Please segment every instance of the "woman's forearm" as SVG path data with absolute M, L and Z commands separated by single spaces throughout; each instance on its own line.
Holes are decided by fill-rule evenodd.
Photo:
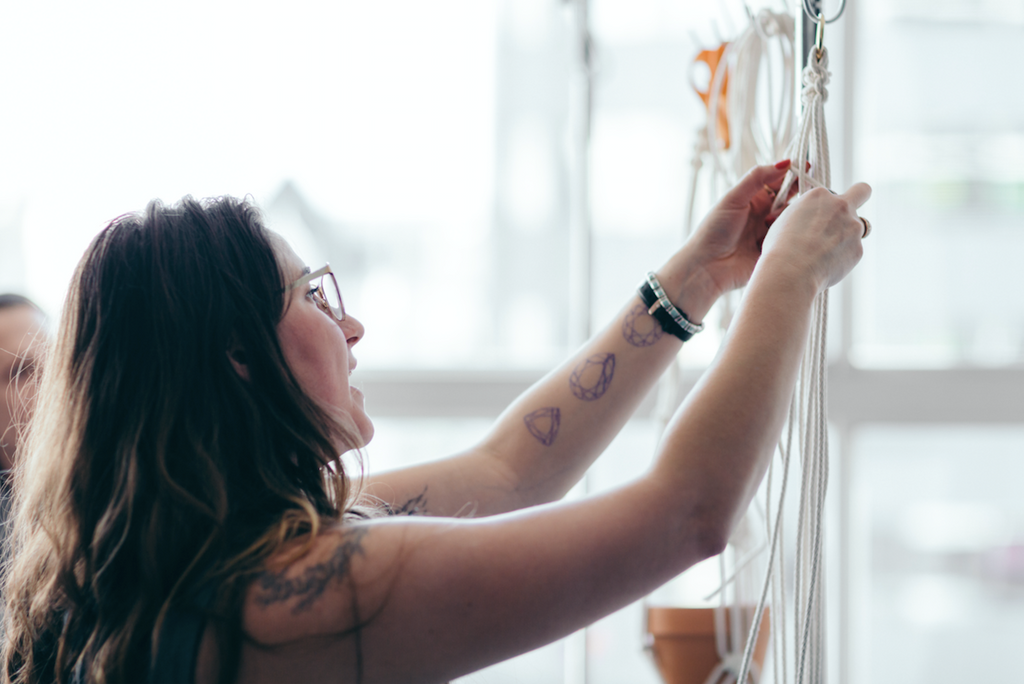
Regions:
M 635 293 L 615 318 L 565 362 L 531 387 L 504 411 L 484 440 L 473 448 L 449 458 L 375 476 L 367 484 L 366 493 L 398 510 L 413 506 L 417 512 L 443 516 L 471 514 L 475 516 L 492 515 L 559 499 L 572 487 L 616 435 L 679 352 L 682 341 L 663 331 Z M 656 272 L 672 302 L 694 322 L 701 322 L 719 294 L 702 266 L 697 249 L 687 244 Z
M 712 545 L 724 545 L 733 526 L 749 505 L 777 443 L 786 416 L 810 326 L 811 310 L 817 290 L 809 279 L 782 266 L 766 262 L 759 264 L 719 357 L 680 407 L 669 426 L 659 450 L 654 467 L 655 479 L 675 491 L 677 495 L 691 500 L 708 515 Z
M 670 335 L 660 335 L 660 327 L 636 298 L 620 313 L 619 317 L 571 361 L 547 377 L 507 411 L 488 444 L 512 470 L 522 486 L 523 503 L 538 503 L 558 496 L 574 484 L 597 455 L 605 448 L 677 353 L 680 342 Z M 789 163 L 753 168 L 714 208 L 685 246 L 657 272 L 669 299 L 695 323 L 702 320 L 721 293 L 746 283 L 759 259 L 766 234 L 775 219 L 770 207 Z M 542 449 L 524 437 L 519 420 L 534 424 L 533 436 L 545 442 Z M 566 390 L 597 388 L 608 392 L 599 398 L 589 391 L 571 392 L 584 397 L 586 403 L 576 402 Z M 585 380 L 578 388 L 572 384 L 576 376 Z M 559 419 L 556 434 L 554 417 Z
M 681 340 L 664 332 L 637 295 L 633 295 L 617 316 L 574 355 L 515 401 L 503 414 L 482 446 L 508 470 L 517 490 L 508 510 L 558 499 L 572 487 L 616 435 L 679 352 Z M 701 322 L 718 295 L 700 265 L 696 255 L 685 248 L 657 272 L 671 300 L 694 322 Z

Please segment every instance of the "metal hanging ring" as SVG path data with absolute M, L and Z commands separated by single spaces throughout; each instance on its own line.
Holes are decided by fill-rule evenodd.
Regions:
M 826 23 L 822 14 L 818 14 L 814 47 L 816 56 L 819 61 L 822 59 L 824 45 L 823 41 L 824 37 L 824 31 Z
M 819 20 L 818 13 L 814 12 L 809 0 L 802 0 L 803 9 L 808 18 L 815 22 Z M 830 24 L 838 20 L 844 13 L 846 5 L 846 0 L 841 0 L 837 14 L 833 17 L 825 20 L 825 23 Z

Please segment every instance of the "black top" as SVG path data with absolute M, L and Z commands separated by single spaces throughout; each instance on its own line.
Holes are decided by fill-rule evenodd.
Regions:
M 173 607 L 168 610 L 161 633 L 156 655 L 152 660 L 148 680 L 149 684 L 194 684 L 199 649 L 209 608 L 215 593 L 212 586 L 195 594 L 193 599 L 188 606 Z
M 209 608 L 213 601 L 215 594 L 214 587 L 208 587 L 191 595 L 192 599 L 183 605 L 174 606 L 168 610 L 161 632 L 156 655 L 152 658 L 147 684 L 194 684 L 199 649 Z M 81 658 L 76 665 L 70 684 L 87 684 L 85 677 L 85 661 Z

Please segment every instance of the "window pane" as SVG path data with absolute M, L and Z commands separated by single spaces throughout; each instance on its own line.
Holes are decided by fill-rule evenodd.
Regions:
M 881 366 L 1000 365 L 1024 361 L 1024 297 L 1020 297 L 1018 255 L 1024 245 L 1024 89 L 1009 86 L 1002 65 L 1024 62 L 1024 41 L 1020 40 L 1024 18 L 1019 1 L 1002 0 L 973 3 L 922 3 L 909 0 L 867 0 L 857 4 L 858 25 L 855 152 L 856 176 L 872 183 L 875 193 L 863 212 L 876 226 L 856 278 L 855 342 L 854 359 L 859 364 Z
M 0 89 L 8 105 L 0 135 L 4 195 L 0 205 L 0 288 L 26 291 L 51 311 L 58 309 L 69 275 L 88 242 L 109 220 L 123 212 L 142 209 L 151 198 L 251 194 L 266 209 L 269 226 L 285 235 L 311 267 L 333 262 L 349 309 L 368 329 L 359 354 L 364 366 L 549 365 L 560 355 L 565 338 L 566 187 L 563 148 L 569 56 L 562 7 L 543 0 L 462 0 L 269 4 L 222 2 L 134 3 L 101 0 L 87 5 L 65 1 L 12 7 L 2 30 L 0 61 L 17 67 L 0 73 Z
M 851 576 L 854 588 L 850 603 L 854 628 L 851 656 L 853 683 L 950 684 L 971 681 L 1013 680 L 1020 670 L 1015 655 L 1024 637 L 1024 501 L 1019 486 L 1024 479 L 1024 428 L 951 426 L 921 427 L 868 427 L 857 432 L 854 440 L 853 535 L 851 542 Z
M 742 5 L 680 3 L 667 0 L 593 0 L 591 14 L 596 50 L 595 105 L 591 158 L 593 210 L 593 297 L 595 326 L 601 326 L 616 314 L 647 272 L 657 268 L 683 244 L 688 192 L 694 176 L 693 157 L 698 134 L 706 122 L 706 110 L 692 84 L 711 78 L 693 62 L 700 50 L 718 48 L 725 35 L 733 36 L 748 25 Z M 705 366 L 714 356 L 722 337 L 718 324 L 721 307 L 716 307 L 708 316 L 706 330 L 686 344 L 681 355 L 684 365 Z M 715 196 L 708 162 L 700 173 L 693 209 L 694 227 L 699 223 Z
M 265 208 L 269 225 L 286 236 L 311 267 L 330 260 L 338 274 L 348 308 L 368 329 L 359 353 L 363 367 L 550 366 L 565 354 L 568 317 L 569 149 L 573 126 L 572 85 L 578 77 L 571 9 L 551 0 L 400 0 L 382 5 L 346 1 L 278 6 L 231 1 L 214 4 L 183 0 L 169 13 L 166 5 L 99 0 L 87 6 L 60 0 L 12 8 L 0 48 L 2 62 L 25 66 L 0 73 L 0 90 L 10 104 L 0 136 L 5 194 L 0 201 L 0 288 L 26 291 L 55 313 L 68 278 L 88 242 L 110 219 L 158 197 L 169 203 L 183 196 L 251 195 Z M 690 84 L 692 56 L 698 48 L 714 46 L 747 22 L 740 6 L 728 10 L 653 0 L 634 3 L 594 0 L 592 21 L 599 50 L 593 138 L 594 321 L 600 327 L 616 312 L 647 270 L 658 266 L 680 245 L 691 152 L 705 114 Z M 687 347 L 687 358 L 700 365 L 712 356 L 720 338 L 713 324 Z M 707 209 L 708 188 L 700 189 L 696 217 Z

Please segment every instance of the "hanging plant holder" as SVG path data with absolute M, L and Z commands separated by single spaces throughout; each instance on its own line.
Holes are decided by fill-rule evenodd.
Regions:
M 735 681 L 739 671 L 741 651 L 730 658 L 733 662 L 723 662 L 719 655 L 716 640 L 715 608 L 647 607 L 647 648 L 651 653 L 663 681 L 667 684 L 722 684 Z M 761 671 L 769 643 L 769 617 L 767 609 L 762 616 L 762 624 L 754 650 L 753 657 L 757 672 Z M 748 623 L 755 613 L 755 606 L 751 605 L 744 610 L 744 622 Z M 725 611 L 728 632 L 731 611 Z

